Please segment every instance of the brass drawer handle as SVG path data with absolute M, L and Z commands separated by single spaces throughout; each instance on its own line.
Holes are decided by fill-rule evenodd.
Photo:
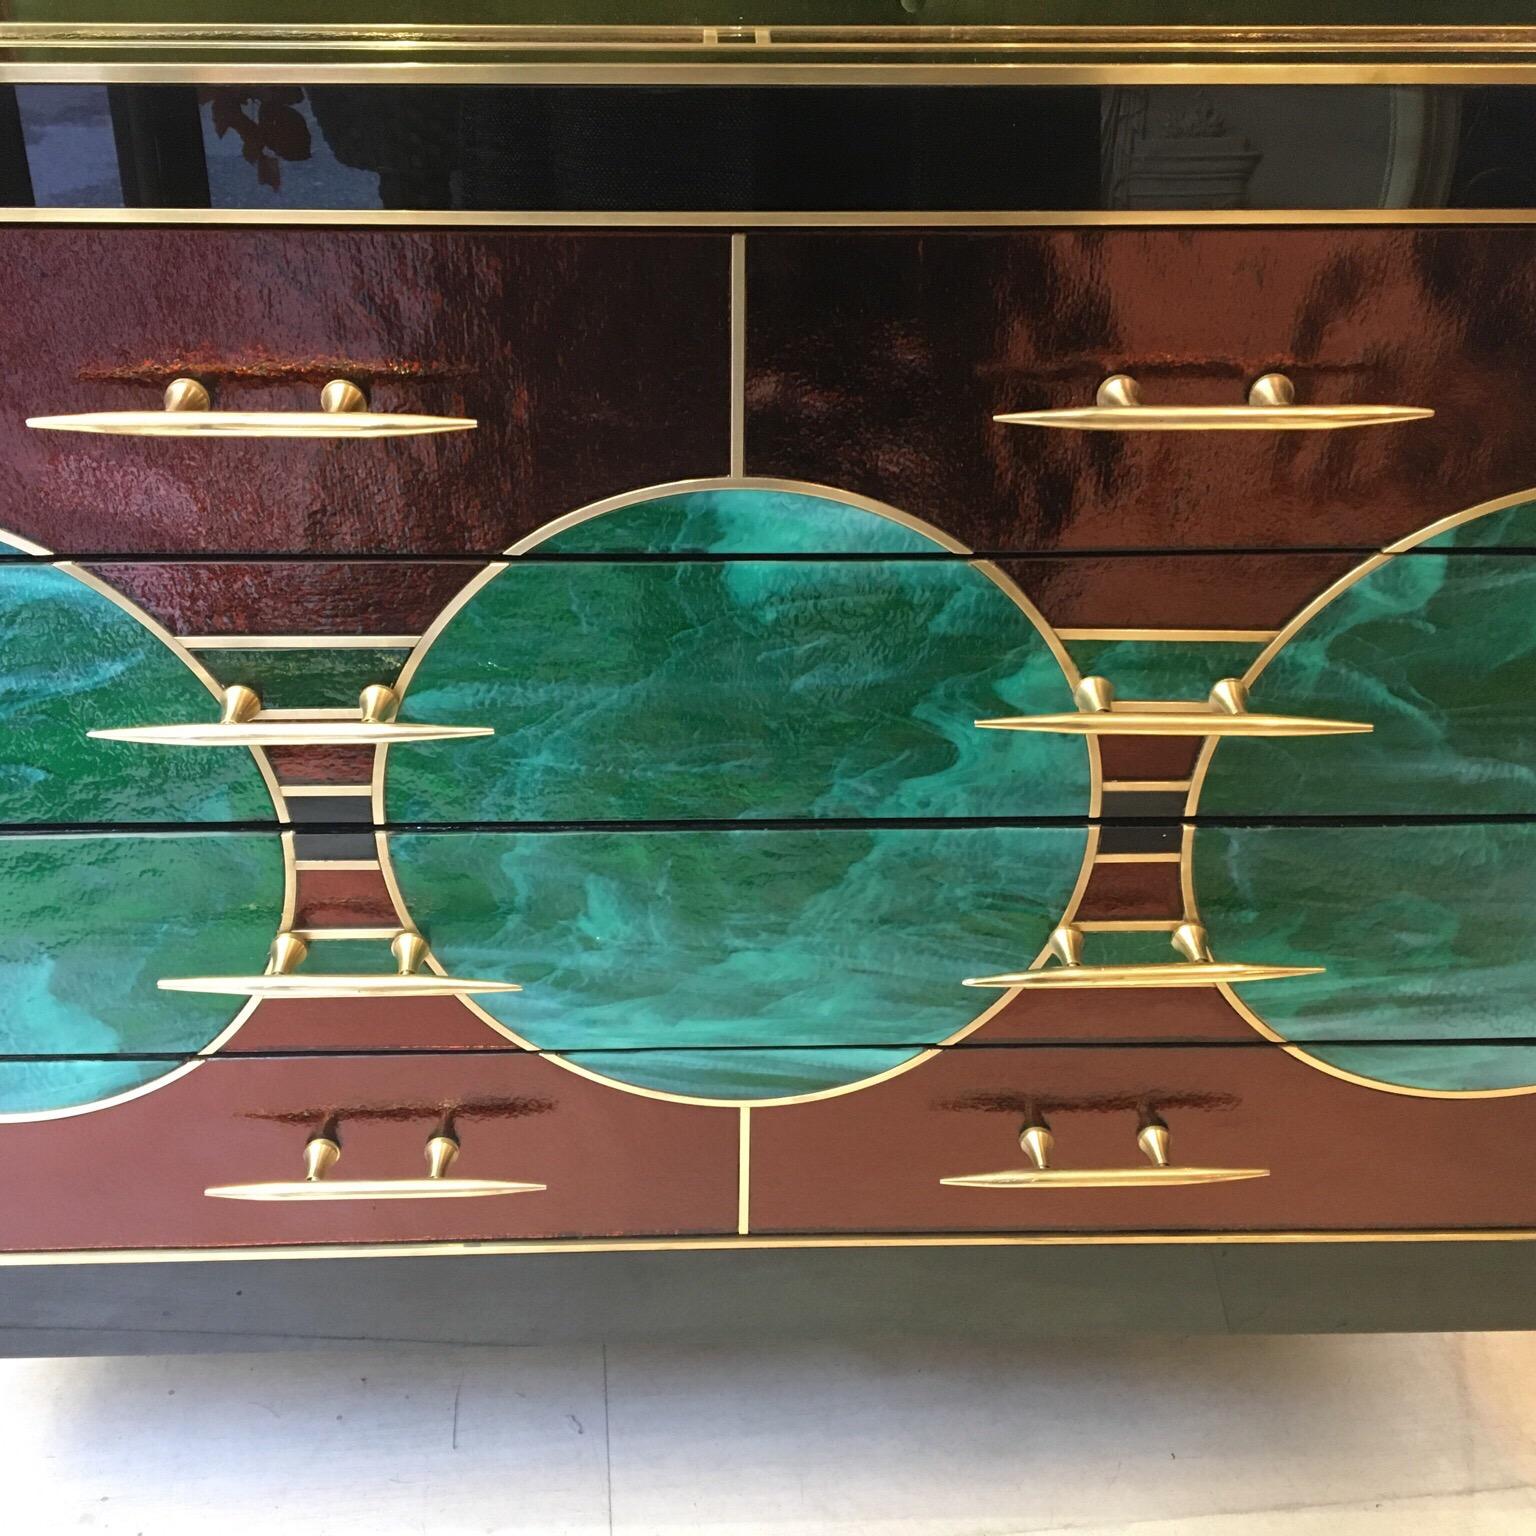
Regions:
M 1048 1127 L 1038 1123 L 1024 1126 L 1018 1140 L 1029 1161 L 1029 1167 L 941 1178 L 939 1182 L 946 1186 L 995 1189 L 1040 1188 L 1075 1189 L 1185 1186 L 1250 1180 L 1269 1176 L 1270 1169 L 1181 1166 L 1170 1163 L 1171 1137 L 1167 1127 L 1160 1122 L 1148 1122 L 1139 1128 L 1136 1142 L 1147 1162 L 1143 1165 L 1114 1168 L 1056 1168 L 1050 1163 L 1055 1141 Z
M 220 720 L 212 723 L 193 722 L 90 730 L 90 738 L 127 742 L 199 747 L 253 747 L 339 745 L 382 745 L 491 736 L 495 728 L 398 722 L 399 695 L 383 683 L 370 685 L 361 692 L 358 719 L 324 719 L 263 716 L 260 696 L 249 686 L 238 684 L 225 688 Z
M 993 417 L 997 423 L 1089 431 L 1207 431 L 1332 430 L 1388 424 L 1432 417 L 1432 409 L 1392 405 L 1297 405 L 1293 383 L 1285 374 L 1268 373 L 1253 382 L 1245 405 L 1219 406 L 1162 406 L 1144 404 L 1138 383 L 1126 374 L 1115 374 L 1100 382 L 1093 406 L 1001 414 Z
M 1219 962 L 1213 958 L 1204 926 L 1186 921 L 1173 930 L 1169 942 L 1182 959 L 1174 962 L 1096 965 L 1084 964 L 1084 932 L 1070 923 L 1055 928 L 1049 942 L 1050 956 L 1056 963 L 1025 971 L 965 979 L 963 985 L 982 988 L 1042 990 L 1069 989 L 1158 988 L 1229 985 L 1323 973 L 1324 967 Z
M 251 976 L 216 976 L 160 979 L 157 984 L 160 990 L 277 999 L 412 998 L 522 991 L 515 983 L 443 976 L 424 968 L 431 952 L 421 935 L 407 930 L 396 934 L 389 946 L 397 964 L 394 972 L 314 972 L 302 975 L 297 969 L 308 954 L 308 945 L 293 932 L 280 932 L 271 945 L 268 963 L 262 974 Z
M 322 388 L 319 411 L 214 411 L 209 390 L 194 378 L 175 379 L 164 392 L 164 408 L 158 411 L 112 411 L 27 418 L 29 428 L 94 434 L 165 437 L 379 438 L 444 433 L 475 429 L 476 419 L 369 411 L 365 392 L 349 380 L 333 379 Z
M 1112 683 L 1101 676 L 1083 677 L 1074 690 L 1075 712 L 982 719 L 973 722 L 978 728 L 1085 735 L 1296 737 L 1372 732 L 1372 723 L 1249 711 L 1247 686 L 1233 677 L 1215 683 L 1205 704 L 1177 701 L 1117 701 Z
M 425 1147 L 429 1173 L 421 1178 L 331 1180 L 326 1176 L 342 1154 L 337 1140 L 324 1134 L 312 1137 L 304 1146 L 304 1179 L 211 1186 L 203 1190 L 206 1197 L 263 1202 L 384 1200 L 423 1198 L 470 1198 L 544 1191 L 547 1185 L 531 1182 L 451 1177 L 446 1172 L 460 1154 L 457 1138 L 440 1132 L 429 1139 Z

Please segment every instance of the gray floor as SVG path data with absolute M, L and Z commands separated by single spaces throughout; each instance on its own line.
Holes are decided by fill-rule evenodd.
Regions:
M 1020 1536 L 1030 1532 L 1188 1536 L 1527 1536 L 1536 1526 L 1536 1334 L 982 1340 L 914 1335 L 748 1344 L 592 1343 L 521 1347 L 361 1346 L 339 1351 L 0 1360 L 0 1470 L 9 1527 L 32 1536 L 203 1536 L 220 1529 L 244 1536 L 413 1536 L 511 1531 L 536 1536 L 846 1536 Z
M 1531 1536 L 1536 1522 L 1536 1332 L 1373 1332 L 1536 1328 L 1536 1244 L 948 1250 L 495 1257 L 0 1269 L 0 1417 L 0 1475 L 8 1526 L 35 1536 L 204 1536 L 221 1528 L 245 1536 L 427 1536 L 512 1532 L 536 1536 L 1043 1536 Z

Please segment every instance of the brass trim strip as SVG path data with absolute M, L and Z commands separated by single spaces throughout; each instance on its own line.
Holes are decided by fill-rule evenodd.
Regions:
M 326 784 L 305 784 L 297 785 L 286 784 L 279 786 L 286 798 L 370 797 L 373 793 L 371 784 L 330 785 Z
M 353 859 L 297 859 L 294 864 L 295 870 L 300 872 L 324 870 L 361 872 L 380 870 L 379 860 Z M 391 935 L 399 929 L 390 929 Z
M 1273 629 L 1261 630 L 1207 628 L 1110 627 L 1057 627 L 1057 634 L 1064 641 L 1129 641 L 1263 644 L 1274 639 L 1277 632 Z
M 737 1231 L 739 1235 L 746 1235 L 750 1230 L 751 1148 L 751 1106 L 743 1104 L 739 1112 L 738 1157 L 738 1190 Z
M 307 635 L 279 634 L 275 635 L 199 635 L 179 637 L 183 645 L 194 651 L 250 650 L 294 650 L 409 649 L 418 642 L 420 636 L 405 634 L 368 635 Z M 266 710 L 265 714 L 270 718 L 278 717 L 278 711 Z M 356 711 L 338 711 L 336 716 L 343 717 Z
M 1187 791 L 1192 783 L 1189 778 L 1164 780 L 1105 780 L 1103 784 L 1104 792 L 1170 792 Z
M 289 1246 L 63 1250 L 0 1253 L 0 1268 L 137 1263 L 246 1261 L 535 1254 L 882 1248 L 1169 1246 L 1228 1244 L 1251 1246 L 1295 1244 L 1536 1241 L 1536 1228 L 1381 1230 L 1357 1229 L 1328 1230 L 1161 1232 L 1136 1231 L 931 1234 L 861 1234 L 801 1236 L 703 1236 L 670 1238 L 474 1240 L 418 1243 L 297 1244 Z
M 0 224 L 134 225 L 383 226 L 430 228 L 694 228 L 735 231 L 744 228 L 873 228 L 1202 227 L 1521 225 L 1536 223 L 1536 209 L 1367 208 L 1242 210 L 880 210 L 769 211 L 683 210 L 579 211 L 512 210 L 499 211 L 342 209 L 0 207 Z
M 1190 58 L 1188 49 L 1154 59 L 1073 58 L 1082 45 L 1061 46 L 1061 59 L 995 56 L 968 62 L 938 59 L 856 60 L 802 47 L 772 59 L 767 48 L 746 59 L 747 48 L 733 48 L 720 58 L 674 45 L 667 57 L 599 62 L 579 59 L 486 59 L 480 62 L 402 61 L 380 58 L 364 62 L 318 62 L 297 56 L 260 62 L 207 59 L 143 62 L 61 57 L 46 62 L 0 61 L 0 84 L 194 84 L 293 85 L 754 86 L 1035 85 L 1070 86 L 1247 85 L 1525 85 L 1536 82 L 1536 66 L 1523 47 L 1502 49 L 1486 42 L 1468 51 L 1509 57 L 1390 58 L 1286 60 L 1240 56 Z M 65 50 L 53 42 L 39 49 Z
M 1182 856 L 1178 851 L 1164 852 L 1101 853 L 1096 856 L 1094 864 L 1139 864 L 1180 863 Z
M 729 473 L 733 476 L 745 476 L 746 306 L 746 235 L 734 233 L 730 239 L 729 316 L 730 439 L 729 444 Z
M 1163 919 L 1105 919 L 1101 920 L 1073 919 L 1073 925 L 1084 932 L 1170 932 L 1181 926 L 1182 918 Z
M 300 928 L 284 927 L 286 931 L 307 942 L 336 940 L 389 942 L 398 935 L 399 927 L 350 927 Z

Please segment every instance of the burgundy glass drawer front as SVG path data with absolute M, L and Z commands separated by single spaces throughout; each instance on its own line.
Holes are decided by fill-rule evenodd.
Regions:
M 37 335 L 10 349 L 0 387 L 0 491 L 7 529 L 62 552 L 269 551 L 492 552 L 566 511 L 637 486 L 726 472 L 729 462 L 729 239 L 722 235 L 453 234 L 409 231 L 8 229 L 0 241 L 14 316 L 34 316 Z M 318 413 L 325 384 L 340 377 L 362 387 L 371 411 L 476 420 L 476 429 L 372 440 L 269 438 L 153 438 L 28 429 L 26 418 L 159 410 L 165 385 L 185 375 L 207 387 L 215 411 Z
M 1337 229 L 1081 230 L 753 234 L 747 239 L 747 467 L 750 473 L 827 482 L 895 505 L 946 528 L 972 548 L 1377 545 L 1442 515 L 1531 484 L 1536 466 L 1522 406 L 1536 378 L 1531 341 L 1536 302 L 1536 236 L 1523 229 Z M 1254 382 L 1277 371 L 1292 382 L 1297 407 L 1394 406 L 1433 410 L 1434 417 L 1340 430 L 1129 431 L 1131 411 L 1107 431 L 996 423 L 996 415 L 1089 408 L 1106 377 L 1133 377 L 1146 406 L 1242 407 Z

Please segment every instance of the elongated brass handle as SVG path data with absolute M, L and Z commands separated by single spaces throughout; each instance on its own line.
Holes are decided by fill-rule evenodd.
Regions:
M 1061 1189 L 1162 1187 L 1233 1182 L 1269 1176 L 1269 1169 L 1183 1166 L 1171 1164 L 1171 1136 L 1162 1121 L 1148 1121 L 1139 1126 L 1136 1141 L 1147 1162 L 1143 1165 L 1102 1168 L 1057 1168 L 1052 1165 L 1054 1139 L 1048 1127 L 1041 1123 L 1027 1124 L 1018 1138 L 1030 1166 L 977 1174 L 944 1177 L 939 1182 L 946 1186 L 994 1189 L 1047 1188 Z
M 372 684 L 361 691 L 358 718 L 291 718 L 263 714 L 260 696 L 246 684 L 226 687 L 219 721 L 211 723 L 192 722 L 90 730 L 87 735 L 95 739 L 174 746 L 235 747 L 386 745 L 492 736 L 495 728 L 399 722 L 400 697 L 388 685 Z
M 342 1154 L 338 1140 L 325 1133 L 311 1137 L 304 1147 L 304 1175 L 303 1179 L 210 1186 L 203 1192 L 207 1197 L 262 1202 L 341 1201 L 484 1197 L 544 1191 L 545 1183 L 450 1177 L 447 1171 L 459 1157 L 460 1145 L 455 1137 L 440 1130 L 426 1142 L 427 1176 L 419 1178 L 333 1180 L 327 1175 Z
M 1388 424 L 1432 417 L 1431 409 L 1392 405 L 1298 405 L 1293 382 L 1284 374 L 1269 372 L 1252 383 L 1246 405 L 1216 406 L 1147 405 L 1135 380 L 1126 374 L 1113 374 L 1099 384 L 1093 406 L 1000 414 L 992 418 L 998 423 L 1087 431 L 1212 431 L 1331 430 Z
M 223 411 L 213 409 L 210 393 L 198 380 L 183 377 L 173 381 L 165 391 L 162 411 L 112 411 L 27 418 L 27 425 L 35 429 L 97 434 L 166 437 L 380 438 L 445 433 L 475 429 L 476 419 L 369 411 L 367 397 L 359 386 L 345 379 L 333 379 L 322 388 L 319 411 Z
M 163 978 L 157 984 L 160 990 L 275 999 L 411 998 L 521 991 L 517 983 L 443 976 L 425 968 L 431 954 L 426 942 L 418 932 L 402 931 L 393 936 L 390 947 L 397 966 L 393 972 L 299 972 L 299 967 L 308 955 L 309 947 L 297 934 L 281 931 L 271 945 L 267 967 L 260 975 Z
M 1074 691 L 1075 712 L 980 719 L 973 722 L 977 728 L 1095 736 L 1104 735 L 1250 737 L 1298 737 L 1372 732 L 1372 723 L 1250 711 L 1247 688 L 1238 678 L 1225 678 L 1214 685 L 1205 704 L 1181 701 L 1117 701 L 1112 683 L 1101 676 L 1083 677 Z
M 1170 944 L 1182 958 L 1175 962 L 1092 965 L 1084 963 L 1084 933 L 1074 925 L 1065 924 L 1054 930 L 1049 943 L 1049 963 L 1033 970 L 964 979 L 963 985 L 981 988 L 1043 990 L 1072 989 L 1158 988 L 1231 985 L 1322 973 L 1324 967 L 1221 962 L 1213 958 L 1204 927 L 1188 922 L 1178 925 L 1170 935 Z

